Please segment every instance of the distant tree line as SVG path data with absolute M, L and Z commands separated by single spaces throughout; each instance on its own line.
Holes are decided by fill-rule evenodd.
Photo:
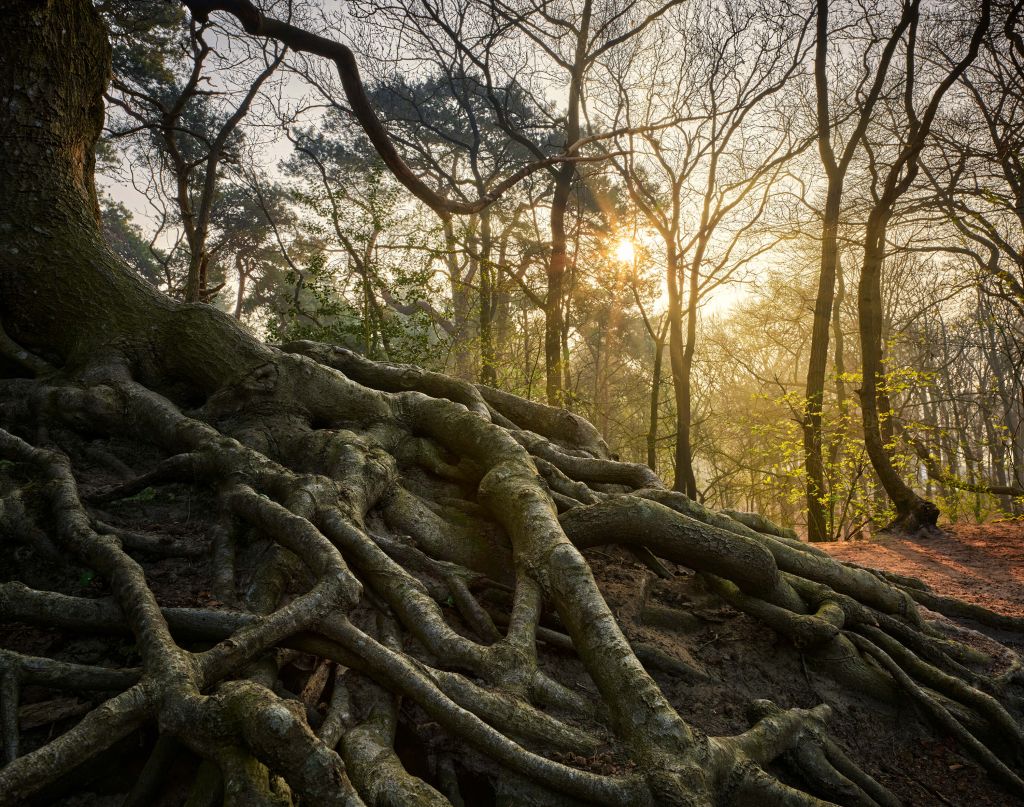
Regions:
M 1024 514 L 1024 33 L 1021 1 L 886 2 L 721 0 L 601 2 L 590 0 L 416 0 L 401 5 L 359 0 L 341 8 L 308 0 L 271 0 L 263 10 L 351 44 L 383 133 L 409 172 L 404 176 L 357 118 L 362 113 L 330 66 L 277 40 L 251 36 L 222 14 L 204 21 L 172 3 L 110 0 L 102 4 L 116 50 L 99 166 L 118 196 L 101 199 L 108 239 L 142 276 L 181 299 L 217 305 L 276 342 L 311 338 L 343 344 L 376 359 L 415 363 L 576 410 L 594 422 L 621 455 L 674 477 L 674 488 L 712 506 L 759 511 L 820 540 L 848 538 L 876 526 L 928 527 L 942 511 L 952 519 Z

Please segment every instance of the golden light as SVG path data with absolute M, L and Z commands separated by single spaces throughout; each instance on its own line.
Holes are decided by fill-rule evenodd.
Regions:
M 624 238 L 618 241 L 615 247 L 614 253 L 617 260 L 623 263 L 633 263 L 635 256 L 635 245 L 630 239 Z

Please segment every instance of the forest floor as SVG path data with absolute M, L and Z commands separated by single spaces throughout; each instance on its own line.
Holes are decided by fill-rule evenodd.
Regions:
M 865 566 L 919 578 L 938 592 L 973 602 L 1006 615 L 1024 616 L 1024 524 L 1018 521 L 984 524 L 960 524 L 947 526 L 940 534 L 926 537 L 885 535 L 867 540 L 819 545 L 836 558 Z M 964 805 L 978 803 L 974 784 L 961 775 L 962 768 L 952 763 L 933 765 L 927 783 L 919 782 L 933 791 L 934 803 Z M 1020 653 L 1024 648 L 1007 636 Z M 1016 803 L 1007 795 L 1007 804 Z
M 710 733 L 725 734 L 738 730 L 743 701 L 767 696 L 786 706 L 807 706 L 826 701 L 834 707 L 831 730 L 871 773 L 893 791 L 907 807 L 1008 807 L 1024 803 L 998 786 L 941 730 L 924 728 L 909 701 L 892 708 L 854 697 L 809 665 L 802 656 L 757 623 L 724 605 L 714 608 L 687 585 L 685 571 L 677 568 L 675 580 L 654 582 L 651 599 L 692 611 L 703 625 L 690 633 L 652 632 L 639 637 L 674 656 L 692 661 L 709 673 L 709 681 L 658 680 L 687 719 Z M 959 597 L 1007 614 L 1024 615 L 1024 524 L 962 525 L 931 538 L 882 537 L 865 541 L 820 545 L 839 559 L 917 577 L 945 595 Z M 606 598 L 624 623 L 635 625 L 637 578 L 647 574 L 617 549 L 587 552 Z M 1024 656 L 1024 642 L 1008 632 L 998 637 Z
M 961 524 L 948 527 L 939 535 L 927 537 L 882 536 L 868 540 L 821 545 L 834 557 L 866 566 L 919 578 L 938 592 L 969 601 L 1007 615 L 1024 616 L 1024 523 L 1001 522 L 981 525 Z

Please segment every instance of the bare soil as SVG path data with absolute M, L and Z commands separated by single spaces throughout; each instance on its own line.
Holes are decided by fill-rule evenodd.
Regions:
M 913 537 L 886 535 L 868 540 L 819 545 L 835 557 L 866 566 L 916 577 L 928 584 L 937 592 L 966 600 L 1007 615 L 1024 616 L 1024 523 L 1005 522 L 980 525 L 955 525 L 934 536 Z
M 864 566 L 919 578 L 939 593 L 963 599 L 1007 615 L 1024 616 L 1024 524 L 1018 521 L 979 525 L 963 524 L 948 526 L 940 534 L 919 536 L 882 535 L 867 540 L 818 545 L 837 558 Z M 984 803 L 975 787 L 964 774 L 965 769 L 952 762 L 933 764 L 944 755 L 941 748 L 923 742 L 924 762 L 931 762 L 929 776 L 924 778 L 922 769 L 915 770 L 903 748 L 891 763 L 894 768 L 910 762 L 903 770 L 903 776 L 931 791 L 931 800 L 924 796 L 919 804 L 974 805 Z M 1001 638 L 1024 654 L 1024 644 L 1007 635 Z M 1019 803 L 1006 794 L 1004 804 Z

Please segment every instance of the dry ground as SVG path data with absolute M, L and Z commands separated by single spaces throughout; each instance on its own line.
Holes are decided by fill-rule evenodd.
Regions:
M 938 536 L 915 538 L 884 536 L 868 540 L 822 545 L 832 555 L 843 560 L 919 578 L 943 594 L 964 599 L 1008 615 L 1024 616 L 1024 522 L 977 525 L 954 525 Z

